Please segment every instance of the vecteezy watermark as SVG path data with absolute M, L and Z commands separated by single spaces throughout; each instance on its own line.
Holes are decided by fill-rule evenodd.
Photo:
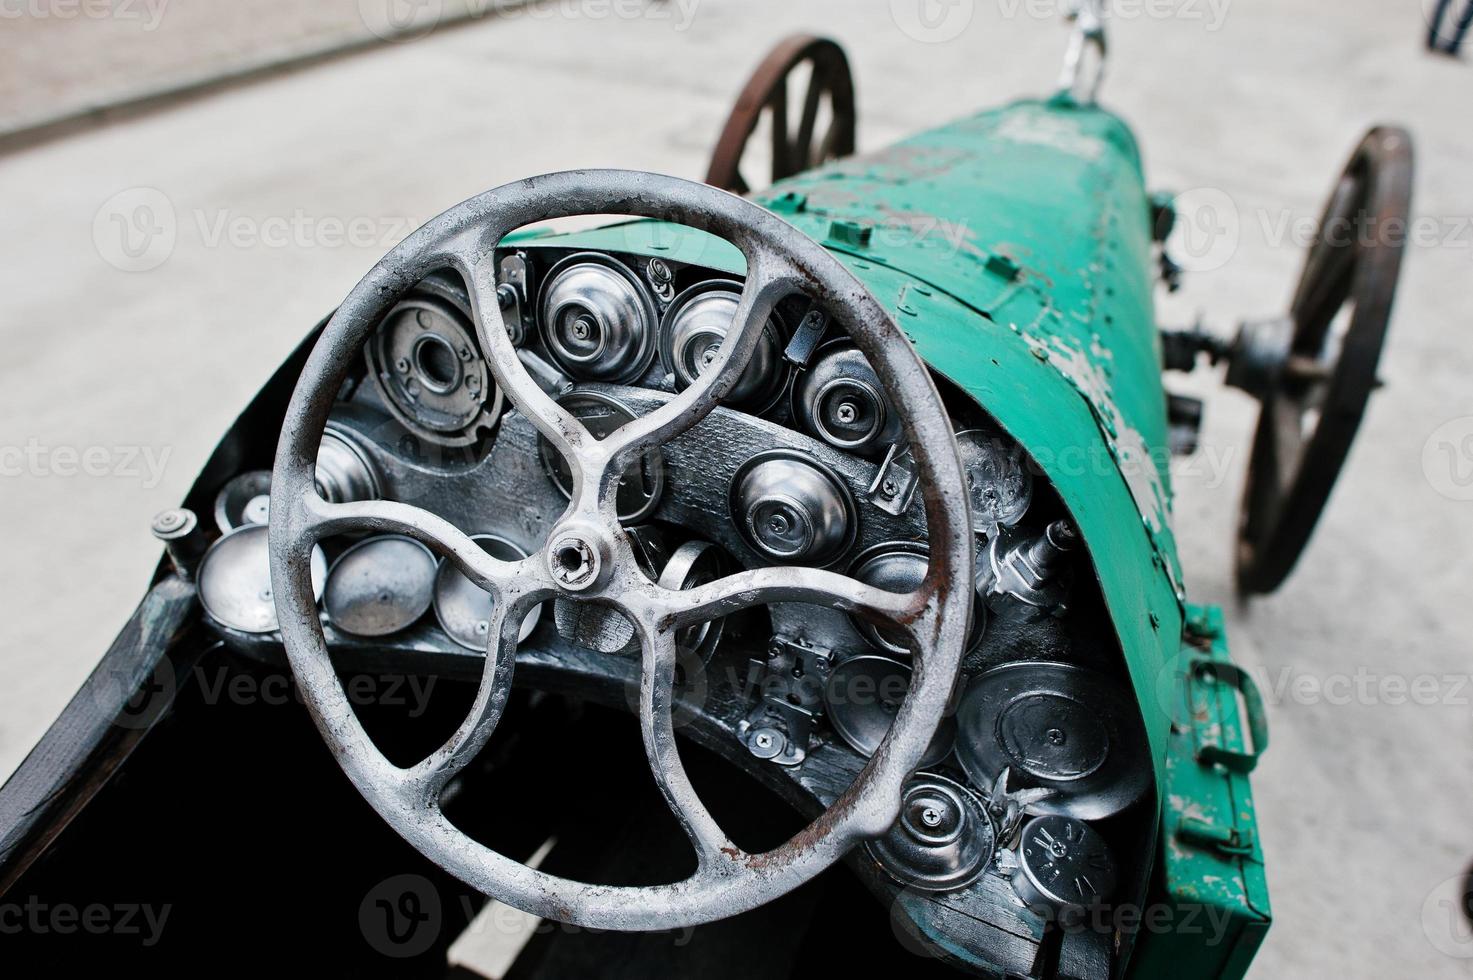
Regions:
M 1434 490 L 1446 498 L 1457 501 L 1473 501 L 1473 416 L 1465 416 L 1445 423 L 1432 433 L 1423 447 L 1422 460 L 1424 475 Z
M 1457 959 L 1473 959 L 1473 875 L 1465 874 L 1442 882 L 1427 895 L 1421 910 L 1421 923 L 1424 935 L 1432 946 L 1446 956 Z
M 641 21 L 668 24 L 675 32 L 683 32 L 691 26 L 702 0 L 464 0 L 448 9 L 444 0 L 359 0 L 360 20 L 371 33 L 384 40 L 401 41 L 422 38 L 448 20 L 476 19 L 493 16 L 508 20 L 523 18 L 542 20 Z
M 99 708 L 112 714 L 114 725 L 129 730 L 147 730 L 167 709 L 186 682 L 193 686 L 192 696 L 207 706 L 231 705 L 241 707 L 261 706 L 272 707 L 304 703 L 291 675 L 283 672 L 260 674 L 237 671 L 223 665 L 208 666 L 200 664 L 179 675 L 168 659 L 161 659 L 147 675 L 137 676 L 120 667 L 94 677 L 88 685 Z M 357 674 L 344 677 L 341 682 L 349 702 L 356 707 L 374 706 L 402 710 L 409 719 L 416 719 L 428 712 L 436 683 L 435 676 L 388 674 Z
M 172 446 L 157 447 L 124 445 L 104 446 L 46 445 L 33 437 L 23 445 L 0 445 L 0 477 L 73 478 L 112 479 L 138 481 L 144 489 L 154 489 L 162 482 L 172 451 Z
M 392 958 L 413 958 L 424 954 L 437 942 L 444 925 L 443 907 L 438 891 L 428 879 L 418 874 L 403 874 L 385 880 L 376 885 L 364 896 L 359 908 L 360 931 L 368 944 L 376 953 Z
M 920 42 L 931 44 L 947 43 L 960 37 L 972 23 L 976 13 L 976 0 L 890 0 L 891 19 L 904 34 Z
M 446 923 L 445 903 L 433 883 L 422 875 L 409 873 L 393 876 L 372 887 L 359 905 L 360 931 L 371 949 L 386 957 L 405 959 L 423 955 L 439 940 Z M 484 900 L 462 893 L 458 898 L 457 920 L 471 923 L 458 939 L 489 932 L 499 936 L 526 938 L 530 935 L 599 933 L 605 931 L 543 919 L 538 921 L 509 906 L 494 902 L 488 913 L 477 906 Z M 694 928 L 687 927 L 666 932 L 676 949 L 686 946 L 693 940 Z
M 402 241 L 418 224 L 407 216 L 340 215 L 314 214 L 298 207 L 288 214 L 244 214 L 228 209 L 194 209 L 181 216 L 168 196 L 156 188 L 141 187 L 127 189 L 108 199 L 93 217 L 93 240 L 99 256 L 110 265 L 125 272 L 144 272 L 158 268 L 173 254 L 183 233 L 205 248 L 278 249 L 350 248 L 385 251 Z
M 1218 32 L 1224 25 L 1232 0 L 1106 0 L 1101 11 L 1106 21 L 1165 20 L 1200 21 L 1207 32 Z M 1081 0 L 996 0 L 999 12 L 1003 18 L 1011 20 L 1021 16 L 1041 20 L 1061 20 L 1072 14 L 1080 6 Z
M 177 218 L 172 201 L 156 188 L 136 187 L 124 190 L 111 197 L 99 208 L 94 217 L 92 231 L 94 244 L 100 256 L 109 264 L 123 271 L 140 272 L 152 270 L 163 264 L 173 252 L 177 238 Z
M 23 902 L 13 900 L 0 903 L 0 935 L 17 935 L 21 934 L 66 936 L 79 934 L 129 936 L 138 938 L 142 946 L 151 948 L 159 942 L 172 909 L 171 904 L 155 905 L 144 903 L 94 903 L 83 905 L 44 902 L 38 896 L 30 896 Z
M 1227 265 L 1240 247 L 1242 232 L 1242 216 L 1237 204 L 1229 194 L 1217 188 L 1203 187 L 1180 192 L 1173 201 L 1176 220 L 1167 244 L 1167 251 L 1178 265 L 1187 272 L 1197 273 L 1215 271 Z
M 37 20 L 110 20 L 139 22 L 142 31 L 155 31 L 161 23 L 170 0 L 0 0 L 0 20 L 32 19 Z

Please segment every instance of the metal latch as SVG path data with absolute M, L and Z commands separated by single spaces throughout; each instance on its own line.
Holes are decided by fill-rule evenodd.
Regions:
M 1184 842 L 1201 847 L 1213 849 L 1231 857 L 1251 857 L 1254 853 L 1256 838 L 1252 831 L 1231 826 L 1226 826 L 1198 817 L 1185 817 L 1178 826 L 1177 835 Z

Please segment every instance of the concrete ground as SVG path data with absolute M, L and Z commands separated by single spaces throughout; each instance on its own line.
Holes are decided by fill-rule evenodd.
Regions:
M 675 0 L 650 8 L 592 0 L 562 0 L 228 92 L 0 159 L 0 330 L 1 596 L 0 773 L 9 772 L 67 700 L 135 605 L 159 551 L 147 534 L 150 515 L 178 500 L 232 417 L 308 328 L 388 247 L 425 219 L 481 189 L 532 173 L 577 166 L 627 166 L 698 177 L 735 91 L 761 53 L 791 30 L 821 30 L 847 43 L 858 73 L 863 146 L 872 147 L 1005 98 L 1045 91 L 1053 82 L 1065 35 L 1048 0 L 804 0 Z M 1314 544 L 1292 581 L 1276 596 L 1239 607 L 1230 588 L 1233 531 L 1254 407 L 1204 374 L 1188 383 L 1209 397 L 1202 452 L 1181 466 L 1176 520 L 1193 600 L 1227 604 L 1234 648 L 1269 698 L 1273 743 L 1254 779 L 1277 921 L 1254 973 L 1262 977 L 1473 976 L 1473 940 L 1455 916 L 1451 881 L 1473 858 L 1469 579 L 1473 579 L 1473 345 L 1465 335 L 1473 244 L 1469 65 L 1421 51 L 1425 23 L 1416 2 L 1280 0 L 1118 0 L 1107 99 L 1139 128 L 1153 187 L 1192 191 L 1181 253 L 1195 271 L 1161 310 L 1163 324 L 1184 324 L 1201 312 L 1216 329 L 1282 309 L 1301 261 L 1296 222 L 1315 214 L 1343 160 L 1367 125 L 1398 120 L 1414 132 L 1420 157 L 1414 240 L 1377 400 Z M 87 85 L 133 87 L 134 60 Z M 24 34 L 5 28 L 0 63 L 14 66 Z M 60 10 L 60 0 L 36 0 L 27 18 Z M 9 100 L 0 109 L 15 115 L 48 107 Z M 293 34 L 297 6 L 273 14 Z

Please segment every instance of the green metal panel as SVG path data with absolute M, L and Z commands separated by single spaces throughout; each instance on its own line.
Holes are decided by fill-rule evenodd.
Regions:
M 1136 977 L 1209 977 L 1235 980 L 1243 976 L 1270 927 L 1271 913 L 1248 773 L 1267 744 L 1261 701 L 1250 680 L 1230 659 L 1220 609 L 1189 607 L 1186 639 L 1174 675 L 1178 720 L 1171 734 L 1167 758 L 1162 835 L 1152 907 L 1169 910 L 1161 927 L 1142 931 L 1129 972 Z M 1252 736 L 1245 738 L 1245 720 Z

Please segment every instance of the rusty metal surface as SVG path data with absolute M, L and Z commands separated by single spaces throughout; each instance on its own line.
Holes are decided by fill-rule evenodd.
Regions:
M 1398 127 L 1378 127 L 1367 133 L 1338 180 L 1324 211 L 1292 305 L 1290 330 L 1280 363 L 1271 366 L 1272 380 L 1260 394 L 1263 404 L 1251 458 L 1239 535 L 1238 586 L 1245 593 L 1274 592 L 1291 573 L 1312 534 L 1343 467 L 1374 389 L 1401 268 L 1406 237 L 1397 231 L 1410 227 L 1414 162 L 1411 135 Z M 1334 330 L 1336 318 L 1347 308 L 1351 311 L 1342 336 Z
M 469 884 L 533 914 L 591 927 L 618 929 L 668 928 L 713 920 L 755 907 L 812 878 L 862 840 L 887 830 L 898 812 L 901 784 L 918 763 L 945 710 L 959 667 L 971 611 L 971 583 L 974 559 L 964 482 L 951 428 L 929 373 L 882 306 L 832 255 L 759 207 L 703 185 L 633 172 L 586 171 L 530 179 L 474 197 L 432 221 L 385 257 L 343 302 L 309 358 L 286 415 L 273 478 L 271 541 L 272 578 L 287 654 L 315 721 L 349 777 L 381 815 L 415 847 Z M 902 416 L 923 486 L 932 560 L 925 583 L 910 596 L 883 592 L 837 574 L 810 569 L 770 568 L 742 573 L 683 593 L 662 589 L 642 573 L 614 508 L 619 481 L 629 462 L 702 421 L 737 381 L 775 303 L 796 290 L 825 305 L 866 353 Z M 448 822 L 437 806 L 439 793 L 487 742 L 510 690 L 520 618 L 535 605 L 560 594 L 613 607 L 629 618 L 642 644 L 640 723 L 656 780 L 698 854 L 698 871 L 688 881 L 649 889 L 593 886 L 546 875 L 479 846 Z M 848 791 L 804 831 L 774 851 L 746 855 L 725 836 L 694 792 L 676 753 L 671 704 L 676 660 L 675 632 L 683 626 L 772 601 L 812 601 L 892 623 L 909 632 L 918 647 L 911 689 L 887 738 Z M 542 552 L 518 563 L 497 562 L 441 517 L 393 502 L 327 504 L 312 486 L 314 453 L 343 380 L 372 328 L 417 281 L 447 266 L 461 273 L 470 289 L 480 340 L 501 390 L 573 466 L 572 501 Z M 631 214 L 699 227 L 731 240 L 747 258 L 747 280 L 735 328 L 700 383 L 600 442 L 530 379 L 517 357 L 499 312 L 493 250 L 509 231 L 550 218 L 588 214 Z M 382 757 L 364 732 L 332 668 L 307 576 L 307 557 L 318 538 L 346 529 L 403 532 L 435 548 L 496 599 L 485 671 L 471 714 L 445 746 L 411 769 L 398 769 Z
M 740 171 L 743 156 L 764 112 L 771 114 L 773 183 L 829 161 L 847 157 L 855 151 L 857 123 L 853 76 L 844 50 L 833 40 L 802 34 L 789 37 L 774 48 L 754 72 L 736 102 L 715 148 L 705 182 L 722 189 L 745 195 L 751 189 Z M 789 119 L 789 81 L 794 72 L 806 63 L 812 68 L 797 131 L 792 130 Z M 821 134 L 816 129 L 823 98 L 828 98 L 832 113 L 827 131 Z

